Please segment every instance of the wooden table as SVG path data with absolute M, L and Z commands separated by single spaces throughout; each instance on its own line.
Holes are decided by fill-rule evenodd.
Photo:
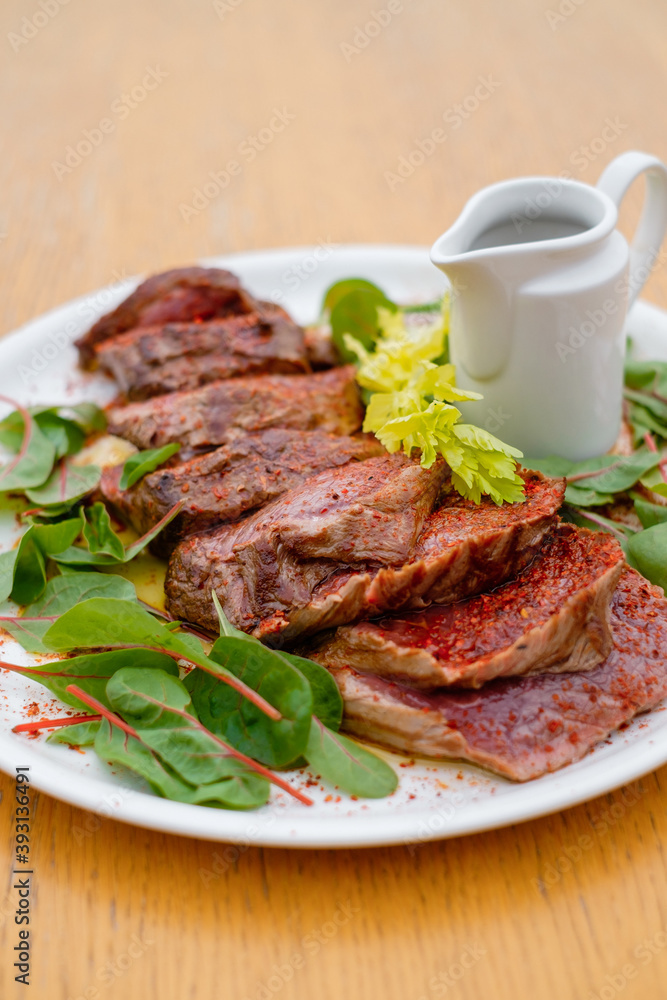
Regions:
M 340 0 L 161 0 L 33 0 L 5 0 L 0 14 L 4 51 L 0 76 L 2 123 L 0 230 L 1 331 L 8 331 L 52 306 L 126 275 L 161 270 L 209 254 L 279 245 L 357 241 L 429 244 L 456 216 L 466 199 L 481 185 L 521 173 L 561 173 L 594 183 L 605 164 L 624 148 L 641 148 L 667 159 L 665 109 L 667 6 L 655 0 L 530 0 L 380 0 L 369 4 Z M 272 997 L 326 1000 L 417 1000 L 421 998 L 662 998 L 667 996 L 666 767 L 632 787 L 555 816 L 502 831 L 422 846 L 379 850 L 296 852 L 250 848 L 208 885 L 200 870 L 212 870 L 220 845 L 153 833 L 101 819 L 39 794 L 34 796 L 34 952 L 31 989 L 14 984 L 11 964 L 17 929 L 0 906 L 3 997 L 201 1000 Z M 1 778 L 2 898 L 10 886 L 12 785 Z M 400 163 L 439 126 L 447 133 L 410 176 L 394 181 Z M 667 307 L 667 269 L 662 264 L 647 286 L 645 297 Z M 309 936 L 328 924 L 342 904 L 350 914 L 316 951 Z M 238 174 L 223 173 L 251 136 L 261 136 Z M 629 227 L 639 207 L 639 190 L 623 213 Z

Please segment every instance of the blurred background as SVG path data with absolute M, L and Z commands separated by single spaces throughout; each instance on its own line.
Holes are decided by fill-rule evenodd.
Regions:
M 633 146 L 667 158 L 663 97 L 667 51 L 667 7 L 656 0 L 522 0 L 377 0 L 377 4 L 345 0 L 114 0 L 4 0 L 0 14 L 2 130 L 0 233 L 3 332 L 55 304 L 126 275 L 154 271 L 227 251 L 330 241 L 429 243 L 451 223 L 474 190 L 499 179 L 526 173 L 563 174 L 594 183 L 607 161 Z M 656 276 L 646 290 L 647 297 L 667 306 L 667 281 Z M 633 192 L 627 215 L 639 205 L 640 192 Z
M 615 155 L 636 147 L 666 159 L 667 4 L 658 0 L 254 0 L 3 0 L 0 10 L 0 335 L 62 302 L 128 276 L 150 273 L 226 252 L 302 244 L 399 243 L 430 245 L 478 188 L 503 178 L 532 173 L 569 176 L 592 184 Z M 96 1000 L 133 995 L 159 1000 L 267 999 L 268 977 L 342 903 L 359 913 L 280 993 L 280 998 L 427 1000 L 446 994 L 463 998 L 608 998 L 619 991 L 617 971 L 644 937 L 654 943 L 667 926 L 665 768 L 638 784 L 630 805 L 623 791 L 553 817 L 482 835 L 404 849 L 304 853 L 241 847 L 223 862 L 224 846 L 133 829 L 40 795 L 35 796 L 35 956 L 32 1000 Z M 623 985 L 623 998 L 664 998 L 667 950 L 657 944 L 638 980 Z M 145 957 L 105 981 L 99 972 L 127 951 L 135 934 L 148 941 Z M 0 940 L 8 997 L 24 996 L 9 970 L 14 927 L 2 912 Z M 437 978 L 481 941 L 484 957 L 460 983 Z M 643 295 L 667 308 L 667 267 L 661 259 Z M 623 227 L 630 232 L 641 201 L 641 181 L 623 205 Z M 0 775 L 4 811 L 14 787 Z M 584 836 L 594 845 L 584 856 L 577 846 Z M 535 885 L 553 869 L 548 891 Z M 11 858 L 0 868 L 7 888 Z M 10 820 L 0 833 L 9 850 Z

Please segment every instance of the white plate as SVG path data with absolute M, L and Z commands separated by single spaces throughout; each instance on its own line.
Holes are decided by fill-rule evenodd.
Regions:
M 77 751 L 11 732 L 12 726 L 26 720 L 29 704 L 37 702 L 39 717 L 63 712 L 41 687 L 7 671 L 0 676 L 0 768 L 13 776 L 16 767 L 29 766 L 32 786 L 58 798 L 118 820 L 168 832 L 248 845 L 334 848 L 420 842 L 503 826 L 564 809 L 627 783 L 667 762 L 667 714 L 662 708 L 640 717 L 627 729 L 600 744 L 580 762 L 521 786 L 492 776 L 474 766 L 422 761 L 415 763 L 396 754 L 385 754 L 400 773 L 400 788 L 390 799 L 354 801 L 317 786 L 307 786 L 308 773 L 298 772 L 293 780 L 316 800 L 311 809 L 274 790 L 270 804 L 255 813 L 240 813 L 169 802 L 146 792 L 132 776 L 116 774 L 91 751 Z M 234 270 L 257 296 L 279 300 L 303 323 L 316 317 L 323 290 L 335 279 L 356 275 L 374 280 L 399 301 L 423 301 L 437 296 L 444 288 L 444 277 L 430 264 L 426 248 L 377 246 L 325 247 L 321 246 L 233 255 L 205 261 Z M 122 300 L 137 283 L 131 280 L 59 307 L 0 341 L 0 391 L 26 403 L 52 403 L 89 399 L 107 402 L 115 391 L 102 377 L 80 374 L 71 342 L 97 317 Z M 645 303 L 637 303 L 628 324 L 637 350 L 647 356 L 667 358 L 667 314 Z M 18 529 L 10 514 L 0 518 L 0 543 L 5 550 L 14 542 Z M 28 655 L 10 639 L 4 640 L 0 654 L 5 661 L 29 663 Z M 99 822 L 91 818 L 81 835 Z

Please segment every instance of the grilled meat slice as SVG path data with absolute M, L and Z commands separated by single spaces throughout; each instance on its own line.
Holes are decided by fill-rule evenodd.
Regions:
M 166 584 L 169 607 L 177 616 L 215 629 L 217 620 L 209 592 L 214 588 L 230 620 L 238 627 L 271 644 L 404 607 L 425 607 L 435 598 L 442 602 L 462 599 L 511 579 L 531 561 L 554 522 L 565 490 L 563 480 L 549 480 L 538 473 L 524 473 L 526 502 L 499 507 L 485 498 L 480 506 L 460 498 L 451 500 L 451 485 L 447 480 L 437 503 L 442 505 L 427 517 L 419 535 L 409 513 L 414 494 L 404 491 L 404 456 L 395 455 L 392 476 L 387 465 L 385 497 L 400 486 L 404 500 L 402 537 L 383 536 L 378 530 L 365 545 L 362 536 L 356 543 L 337 527 L 354 520 L 363 505 L 345 482 L 346 468 L 331 474 L 329 498 L 322 498 L 319 517 L 311 481 L 237 525 L 220 528 L 208 535 L 185 540 L 172 554 Z M 300 531 L 317 535 L 322 524 L 327 526 L 327 544 L 305 544 Z M 441 482 L 444 467 L 436 466 L 427 471 Z M 367 521 L 374 519 L 370 506 L 363 512 Z M 386 509 L 376 511 L 379 529 Z
M 136 326 L 153 326 L 167 323 L 209 319 L 243 313 L 261 311 L 261 305 L 241 285 L 237 277 L 226 270 L 214 268 L 190 267 L 175 269 L 152 276 L 138 286 L 136 290 L 113 311 L 101 317 L 85 335 L 77 341 L 82 368 L 92 368 L 96 362 L 95 346 Z
M 275 427 L 287 429 L 316 430 L 339 434 L 350 434 L 358 431 L 364 417 L 352 365 L 310 375 L 272 375 L 238 378 L 215 382 L 198 389 L 154 397 L 146 401 L 111 407 L 107 412 L 109 432 L 127 439 L 141 449 L 158 447 L 171 442 L 179 442 L 188 448 L 207 449 L 230 442 L 240 432 L 253 432 Z
M 471 761 L 516 781 L 526 781 L 555 770 L 583 757 L 594 745 L 637 714 L 649 710 L 667 696 L 667 603 L 662 592 L 633 570 L 625 568 L 612 602 L 611 623 L 614 648 L 602 665 L 583 673 L 550 673 L 492 681 L 479 691 L 448 690 L 428 693 L 344 667 L 331 670 L 345 702 L 344 728 L 356 735 L 405 752 L 437 758 L 457 758 Z
M 610 602 L 623 567 L 624 557 L 620 546 L 611 536 L 563 524 L 554 533 L 528 568 L 514 580 L 490 592 L 448 605 L 434 605 L 418 612 L 399 612 L 390 616 L 343 627 L 316 647 L 311 657 L 326 666 L 338 667 L 349 666 L 356 670 L 406 682 L 412 686 L 430 689 L 449 685 L 477 688 L 497 677 L 552 671 L 590 670 L 610 654 L 612 643 L 608 619 Z
M 122 467 L 108 468 L 103 474 L 100 488 L 104 499 L 141 534 L 149 530 L 180 500 L 185 500 L 185 505 L 179 514 L 155 539 L 150 548 L 158 555 L 168 555 L 179 540 L 192 533 L 205 531 L 223 522 L 236 520 L 248 511 L 260 507 L 299 485 L 307 478 L 322 470 L 384 454 L 383 446 L 370 434 L 351 437 L 308 431 L 269 429 L 258 433 L 242 435 L 229 444 L 192 460 L 172 467 L 164 467 L 149 474 L 129 490 L 121 491 L 118 486 Z
M 111 374 L 130 400 L 139 400 L 175 391 L 194 389 L 211 382 L 231 377 L 269 372 L 288 374 L 309 371 L 303 329 L 284 317 L 275 307 L 262 314 L 252 313 L 196 323 L 170 323 L 159 326 L 141 326 L 103 342 L 95 348 L 99 366 Z

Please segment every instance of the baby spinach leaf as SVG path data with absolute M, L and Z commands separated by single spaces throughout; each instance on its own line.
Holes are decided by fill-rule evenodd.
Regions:
M 305 756 L 314 770 L 328 783 L 337 787 L 350 794 L 368 798 L 376 798 L 388 796 L 396 789 L 398 782 L 397 776 L 393 769 L 380 758 L 345 736 L 330 731 L 317 718 L 313 717 Z
M 635 568 L 647 579 L 667 591 L 667 523 L 662 522 L 637 533 L 631 537 L 627 543 L 626 554 L 631 565 Z
M 180 443 L 171 443 L 160 448 L 141 451 L 129 457 L 124 464 L 120 479 L 119 486 L 121 490 L 129 489 L 145 475 L 156 469 L 180 450 Z
M 280 712 L 281 720 L 272 720 L 233 689 L 200 671 L 193 671 L 185 681 L 200 719 L 210 731 L 223 737 L 240 751 L 270 766 L 281 767 L 298 758 L 305 748 L 308 737 L 313 701 L 309 682 L 284 656 L 258 643 L 235 637 L 224 636 L 216 641 L 209 655 L 264 698 Z
M 344 335 L 349 334 L 356 338 L 369 350 L 374 346 L 379 333 L 378 316 L 378 307 L 382 307 L 393 312 L 397 311 L 397 306 L 393 303 L 378 289 L 357 289 L 348 292 L 338 300 L 331 310 L 330 321 L 332 333 L 332 341 L 343 362 L 357 362 L 357 357 L 345 346 Z
M 658 504 L 652 503 L 634 495 L 634 507 L 638 517 L 642 524 L 643 528 L 649 528 L 661 523 L 667 522 L 667 505 Z
M 90 722 L 75 723 L 71 725 L 60 728 L 49 734 L 47 738 L 47 742 L 55 742 L 80 747 L 94 744 L 96 736 L 101 724 L 100 720 L 95 720 Z
M 322 307 L 322 312 L 331 312 L 338 303 L 342 299 L 351 292 L 356 291 L 364 291 L 369 292 L 386 299 L 385 293 L 375 284 L 365 279 L 359 278 L 348 278 L 336 282 L 329 286 L 324 295 Z
M 32 524 L 21 538 L 17 548 L 0 556 L 0 601 L 10 598 L 19 604 L 30 604 L 40 596 L 46 586 L 46 559 L 67 547 L 81 531 L 81 518 L 74 518 L 54 524 L 40 525 Z
M 57 505 L 59 513 L 75 501 L 82 498 L 94 490 L 99 483 L 101 475 L 101 469 L 95 465 L 83 466 L 76 466 L 62 462 L 57 465 L 46 481 L 39 487 L 25 489 L 26 496 L 40 508 L 48 508 Z
M 652 361 L 627 360 L 625 366 L 625 384 L 629 389 L 644 390 L 662 397 L 667 403 L 667 362 Z
M 42 642 L 43 637 L 58 616 L 85 600 L 95 597 L 117 598 L 123 600 L 131 601 L 137 599 L 133 583 L 118 575 L 84 572 L 56 576 L 49 581 L 41 597 L 25 609 L 24 615 L 0 618 L 0 625 L 9 632 L 28 652 L 39 653 L 51 652 Z
M 115 545 L 114 538 L 122 543 L 111 527 L 109 518 L 101 513 L 92 515 L 93 522 L 87 519 L 86 523 L 91 525 L 86 539 L 90 545 L 91 538 L 94 546 L 103 546 L 103 551 L 92 551 L 88 548 L 73 545 L 53 556 L 56 562 L 72 566 L 111 566 L 129 562 L 147 547 L 163 528 L 173 520 L 182 508 L 184 501 L 182 500 L 171 509 L 152 529 L 136 541 L 123 548 L 122 556 L 110 555 L 110 551 Z M 120 552 L 120 547 L 116 546 L 115 551 Z M 93 507 L 104 506 L 96 503 Z
M 295 654 L 281 651 L 280 655 L 300 671 L 309 683 L 313 700 L 312 712 L 330 728 L 337 731 L 342 720 L 343 702 L 338 688 L 330 673 L 318 663 Z M 233 637 L 254 643 L 265 649 L 258 639 L 235 628 L 229 621 L 225 615 L 216 593 L 212 590 L 212 598 L 219 620 L 221 636 Z
M 317 716 L 326 727 L 337 732 L 340 727 L 343 711 L 343 702 L 339 689 L 328 670 L 319 664 L 309 659 L 290 653 L 280 653 L 285 658 L 304 675 L 310 686 L 313 702 L 312 714 Z
M 576 484 L 568 484 L 565 491 L 564 501 L 573 505 L 585 507 L 592 506 L 601 505 L 613 502 L 614 498 L 613 494 L 607 493 L 601 493 L 593 489 L 587 489 L 582 485 Z M 582 483 L 587 482 L 584 479 Z
M 125 548 L 121 540 L 112 527 L 109 514 L 104 504 L 100 502 L 96 502 L 85 510 L 85 523 L 83 529 L 83 536 L 88 545 L 89 550 L 91 554 L 106 554 L 119 561 L 123 561 L 125 557 Z

